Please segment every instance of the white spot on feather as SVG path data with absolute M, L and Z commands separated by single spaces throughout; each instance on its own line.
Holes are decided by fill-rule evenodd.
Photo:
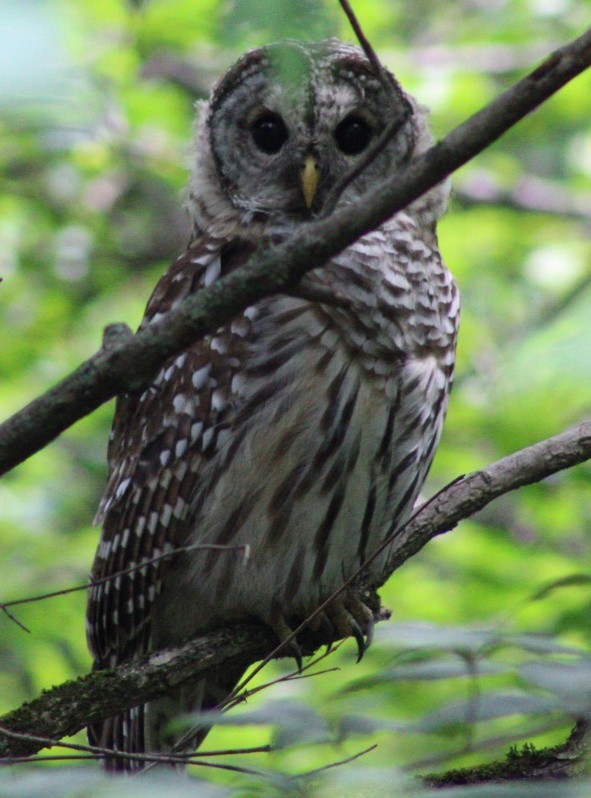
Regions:
M 107 540 L 102 540 L 99 547 L 98 554 L 99 559 L 103 559 L 103 560 L 107 559 L 111 549 L 111 542 Z
M 227 350 L 227 342 L 225 339 L 218 337 L 214 337 L 211 341 L 210 346 L 212 350 L 217 352 L 220 354 L 226 354 Z
M 191 443 L 195 442 L 200 436 L 203 428 L 203 423 L 199 421 L 193 424 L 191 428 Z
M 172 512 L 174 517 L 178 519 L 182 517 L 186 503 L 181 497 L 178 497 L 174 508 Z
M 192 383 L 195 389 L 199 390 L 203 388 L 209 376 L 211 369 L 211 364 L 207 364 L 207 365 L 199 369 L 193 373 L 192 378 Z
M 221 270 L 221 258 L 217 257 L 211 262 L 207 268 L 203 279 L 203 283 L 205 287 L 211 285 L 220 276 Z
M 131 482 L 131 478 L 125 478 L 118 486 L 116 492 L 116 497 L 119 498 L 124 494 L 128 487 Z
M 212 441 L 214 433 L 213 427 L 208 427 L 204 432 L 202 438 L 202 451 L 204 451 L 208 448 Z
M 235 394 L 240 394 L 246 383 L 246 379 L 243 373 L 237 373 L 232 377 L 231 386 L 231 392 Z
M 211 406 L 214 411 L 220 412 L 224 410 L 227 405 L 227 401 L 225 397 L 221 391 L 216 390 L 212 393 L 211 400 Z
M 170 521 L 172 514 L 172 508 L 170 504 L 165 504 L 162 509 L 161 516 L 161 522 L 163 526 L 167 527 Z
M 185 408 L 187 404 L 187 397 L 184 393 L 180 393 L 175 396 L 173 400 L 173 404 L 174 410 L 178 413 L 182 412 Z M 162 464 L 165 465 L 165 463 Z

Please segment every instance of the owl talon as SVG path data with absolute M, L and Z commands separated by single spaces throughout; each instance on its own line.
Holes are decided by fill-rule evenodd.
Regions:
M 328 643 L 326 645 L 326 654 L 331 652 L 334 641 L 337 636 L 334 625 L 325 611 L 318 612 L 309 623 L 310 629 L 321 634 L 323 639 L 328 639 Z
M 366 637 L 364 650 L 368 649 L 372 642 L 375 625 L 375 614 L 355 593 L 351 593 L 345 597 L 345 605 L 348 611 L 363 631 Z
M 296 668 L 299 673 L 301 673 L 303 669 L 303 659 L 302 655 L 301 650 L 295 638 L 285 643 L 284 646 L 285 653 L 292 656 L 296 663 Z
M 352 636 L 354 636 L 357 643 L 358 650 L 357 663 L 360 662 L 369 644 L 366 640 L 363 632 L 357 623 L 354 619 L 352 619 L 351 628 L 351 632 Z
M 301 672 L 303 668 L 303 659 L 300 647 L 295 637 L 294 638 L 292 628 L 288 625 L 283 616 L 279 615 L 274 618 L 269 624 L 279 641 L 282 655 L 294 657 L 298 672 Z
M 343 596 L 339 596 L 332 604 L 327 607 L 326 616 L 337 632 L 339 637 L 353 636 L 357 642 L 358 652 L 357 663 L 361 660 L 373 639 L 373 630 L 375 621 L 373 612 L 353 593 L 349 593 Z
M 325 613 L 321 613 L 320 626 L 322 633 L 330 640 L 327 644 L 326 651 L 327 655 L 332 649 L 336 635 L 334 626 L 329 617 Z

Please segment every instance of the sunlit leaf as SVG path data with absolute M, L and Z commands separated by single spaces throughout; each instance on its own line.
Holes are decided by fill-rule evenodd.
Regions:
M 468 627 L 452 626 L 442 626 L 421 622 L 414 623 L 388 623 L 381 626 L 376 637 L 380 644 L 386 644 L 393 647 L 419 649 L 431 649 L 439 651 L 455 651 L 468 654 L 477 653 L 499 642 L 499 632 L 493 629 L 473 629 Z
M 537 591 L 530 597 L 532 601 L 542 600 L 555 591 L 565 587 L 582 586 L 587 586 L 591 585 L 591 575 L 579 573 L 577 574 L 572 574 L 553 581 L 545 585 Z
M 524 664 L 520 669 L 521 675 L 530 682 L 553 693 L 559 697 L 564 707 L 576 717 L 591 715 L 591 658 L 581 658 L 574 662 L 535 661 Z
M 477 695 L 472 699 L 466 699 L 448 704 L 426 716 L 416 724 L 415 731 L 434 731 L 453 726 L 474 722 L 479 722 L 516 715 L 533 715 L 549 713 L 559 708 L 559 703 L 553 698 L 532 693 L 513 691 L 487 691 Z
M 280 748 L 306 742 L 325 742 L 331 738 L 326 722 L 313 708 L 305 704 L 286 700 L 284 701 L 270 701 L 259 708 L 245 712 L 236 711 L 225 713 L 220 712 L 192 713 L 179 717 L 169 725 L 171 729 L 185 729 L 200 725 L 209 726 L 215 724 L 221 726 L 273 726 L 273 748 Z
M 352 681 L 343 689 L 343 693 L 369 688 L 378 685 L 401 681 L 428 681 L 443 680 L 464 677 L 480 676 L 503 673 L 507 671 L 506 666 L 488 661 L 478 659 L 470 666 L 463 657 L 455 658 L 439 658 L 408 664 L 399 665 L 392 668 L 382 669 L 366 677 Z

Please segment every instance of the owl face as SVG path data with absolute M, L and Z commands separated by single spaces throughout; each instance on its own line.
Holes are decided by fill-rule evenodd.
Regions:
M 321 43 L 286 42 L 248 52 L 228 71 L 213 92 L 202 127 L 201 143 L 210 153 L 222 193 L 234 208 L 265 216 L 306 219 L 321 211 L 328 192 L 337 181 L 351 170 L 392 119 L 399 119 L 400 129 L 375 161 L 350 184 L 340 202 L 353 200 L 385 176 L 394 173 L 412 154 L 421 138 L 422 114 L 389 74 L 393 91 L 387 92 L 374 73 L 365 55 L 359 48 L 332 39 Z

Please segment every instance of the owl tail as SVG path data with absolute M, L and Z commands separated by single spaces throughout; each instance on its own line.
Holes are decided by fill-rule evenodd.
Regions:
M 161 755 L 172 754 L 190 754 L 199 747 L 210 730 L 210 726 L 195 726 L 189 732 L 170 730 L 170 722 L 181 714 L 203 712 L 217 708 L 238 682 L 243 672 L 243 668 L 218 675 L 215 680 L 200 680 L 194 684 L 184 685 L 165 696 L 143 705 L 129 709 L 100 723 L 88 727 L 88 737 L 91 745 L 126 754 L 138 754 L 153 753 Z M 139 758 L 104 755 L 103 762 L 105 769 L 112 772 L 137 772 L 151 764 Z M 183 769 L 183 765 L 171 763 L 172 767 Z
M 120 714 L 88 727 L 88 737 L 90 745 L 126 754 L 145 753 L 145 726 L 146 704 L 128 710 Z M 106 770 L 116 772 L 130 772 L 142 770 L 145 765 L 141 760 L 125 757 L 109 756 L 105 755 L 102 762 Z

